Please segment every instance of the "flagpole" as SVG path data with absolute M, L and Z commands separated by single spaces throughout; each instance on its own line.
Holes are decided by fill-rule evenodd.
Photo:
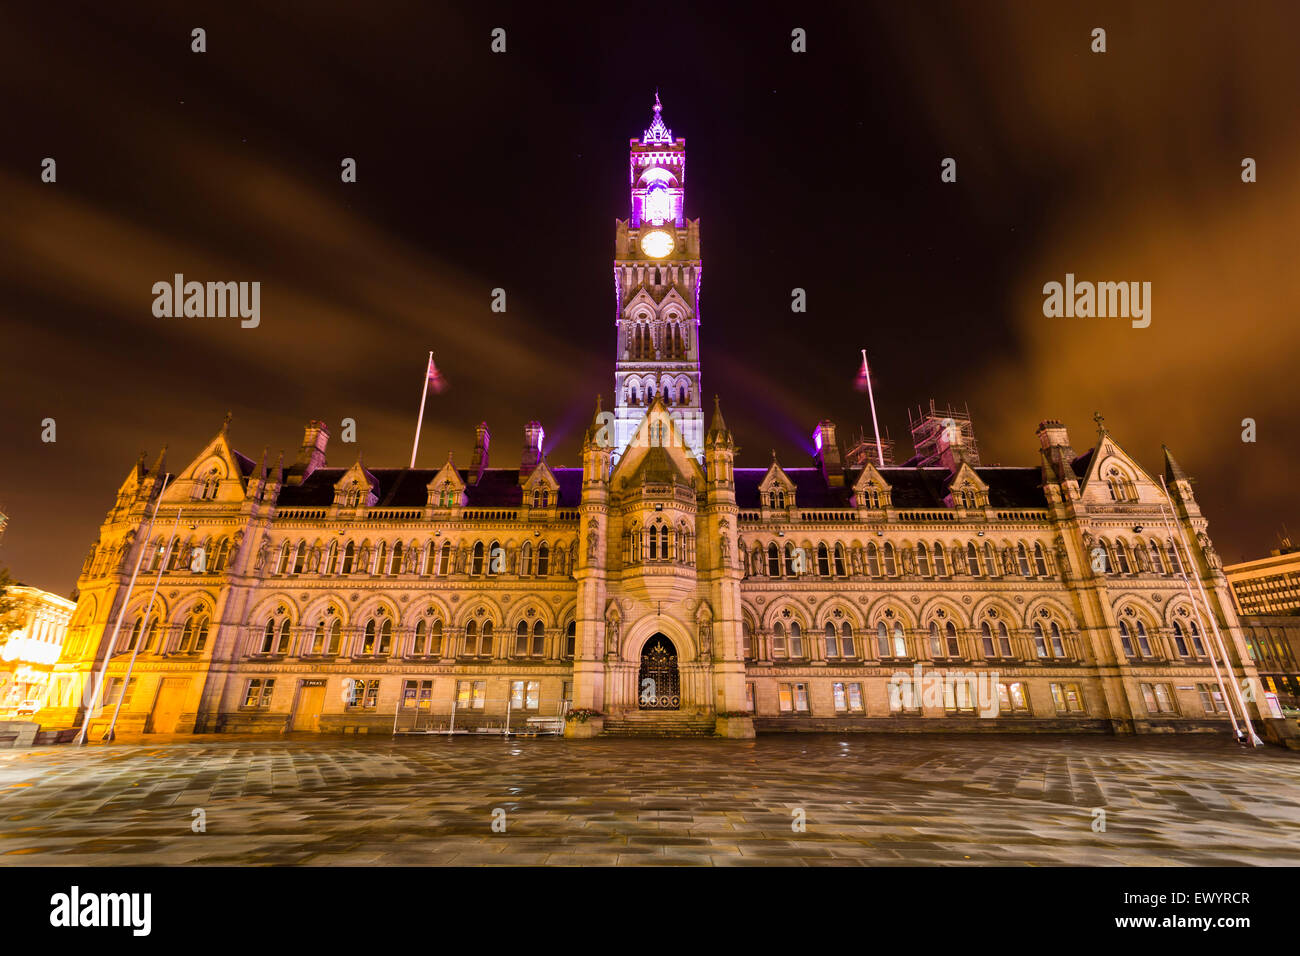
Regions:
M 172 560 L 171 549 L 177 537 L 177 532 L 182 511 L 178 508 L 174 524 L 163 553 L 164 559 L 160 560 L 158 572 L 142 622 L 140 634 L 132 649 L 132 654 L 122 679 L 122 688 L 119 694 L 111 722 L 102 739 L 110 742 L 115 739 L 115 728 L 129 684 L 134 664 L 143 644 L 149 640 L 150 620 L 162 576 L 167 569 L 167 564 Z M 167 641 L 166 629 L 162 629 L 161 641 Z
M 879 465 L 883 468 L 885 464 L 879 433 L 876 411 L 865 349 L 862 349 L 863 366 L 867 387 L 873 422 L 873 427 L 878 455 Z
M 432 350 L 429 353 L 429 363 L 426 367 L 426 372 L 415 436 L 412 453 L 410 466 L 411 470 L 415 468 L 416 458 L 420 433 L 427 395 L 430 372 L 432 365 Z
M 1226 687 L 1217 663 L 1211 634 L 1194 595 L 1185 565 L 1177 550 L 1178 546 L 1173 523 L 1165 510 L 1165 505 L 1163 500 L 1161 506 L 1162 519 L 1166 525 L 1170 546 L 1181 570 L 1189 601 L 1200 625 L 1204 641 L 1209 653 L 1209 657 L 1214 675 L 1224 700 L 1235 739 L 1240 740 L 1241 734 L 1234 714 L 1232 697 Z M 1169 494 L 1162 475 L 1161 482 L 1167 498 Z M 1248 715 L 1243 711 L 1243 719 L 1249 720 Z M 1190 553 L 1187 559 L 1192 560 Z
M 1217 616 L 1210 604 L 1198 568 L 1196 574 L 1196 584 L 1212 628 L 1213 636 L 1217 643 L 1229 677 L 1228 683 L 1232 690 L 1241 711 L 1248 740 L 1252 747 L 1263 746 L 1263 741 L 1257 736 L 1237 680 L 1227 649 L 1220 632 L 1217 621 Z M 1182 541 L 1190 562 L 1194 562 L 1195 558 L 1185 532 L 1181 524 L 1176 522 L 1175 526 Z M 1170 501 L 1170 509 L 1176 514 L 1164 477 L 1161 475 L 1161 485 Z M 1183 568 L 1186 576 L 1188 568 Z
M 79 747 L 86 744 L 89 724 L 100 693 L 104 686 L 108 668 L 118 637 L 124 615 L 131 598 L 134 586 L 145 556 L 150 550 L 149 541 L 163 494 L 166 490 L 170 476 L 165 474 L 144 536 L 145 541 L 134 568 L 107 647 L 102 665 L 89 702 L 85 702 L 83 693 L 83 700 L 85 711 L 81 728 L 75 742 Z

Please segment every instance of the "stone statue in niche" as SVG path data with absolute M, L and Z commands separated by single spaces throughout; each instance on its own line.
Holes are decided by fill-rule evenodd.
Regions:
M 1065 546 L 1064 541 L 1058 538 L 1056 549 L 1056 561 L 1063 577 L 1068 577 L 1071 572 L 1071 567 L 1068 552 Z
M 1145 547 L 1139 544 L 1134 550 L 1134 555 L 1139 571 L 1146 572 L 1150 570 L 1149 556 Z
M 1196 537 L 1199 544 L 1209 566 L 1216 569 L 1221 568 L 1221 562 L 1207 534 L 1203 531 L 1197 533 Z
M 1010 547 L 1005 547 L 1002 553 L 1002 561 L 1004 574 L 1009 576 L 1017 573 L 1016 565 L 1012 551 Z
M 720 563 L 721 567 L 726 568 L 731 566 L 731 562 L 730 541 L 726 534 L 720 535 Z
M 597 560 L 598 544 L 598 535 L 594 528 L 589 528 L 587 535 L 587 560 L 589 564 L 593 564 Z
M 916 573 L 916 568 L 913 550 L 909 547 L 903 549 L 902 558 L 903 573 L 907 575 L 911 575 Z
M 270 548 L 270 543 L 267 538 L 263 538 L 255 563 L 255 570 L 259 572 L 264 570 L 269 556 Z
M 606 657 L 615 658 L 619 655 L 619 640 L 620 624 L 617 616 L 612 614 L 606 619 L 605 636 L 605 643 Z
M 712 654 L 712 622 L 709 620 L 702 620 L 699 624 L 699 636 L 700 654 L 701 658 L 707 660 L 711 658 Z

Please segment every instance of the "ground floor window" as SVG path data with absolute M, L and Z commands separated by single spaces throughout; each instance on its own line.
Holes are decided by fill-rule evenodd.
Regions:
M 433 681 L 408 679 L 403 682 L 403 692 L 401 705 L 403 709 L 415 709 L 426 711 L 431 709 Z
M 378 679 L 365 680 L 361 679 L 351 679 L 345 697 L 346 707 L 351 708 L 373 709 L 377 707 L 377 702 L 380 683 Z
M 971 688 L 972 682 L 968 680 L 946 680 L 944 682 L 944 703 L 946 712 L 975 712 L 975 698 Z
M 517 680 L 512 682 L 511 689 L 511 709 L 537 710 L 539 706 L 540 692 L 540 681 L 530 681 Z
M 486 681 L 458 681 L 457 704 L 458 709 L 483 709 L 485 705 Z
M 1028 699 L 1025 685 L 1021 682 L 998 683 L 999 709 L 1001 713 L 1028 713 Z
M 863 712 L 862 684 L 855 682 L 846 683 L 842 682 L 833 682 L 833 691 L 836 713 L 859 713 Z
M 1148 712 L 1153 714 L 1166 713 L 1175 713 L 1176 711 L 1168 684 L 1161 683 L 1151 684 L 1144 683 L 1140 685 L 1144 701 Z
M 119 696 L 124 707 L 129 705 L 138 679 L 132 677 L 127 683 L 123 694 L 122 678 L 111 678 L 108 682 L 104 702 L 104 707 L 112 707 L 117 705 Z
M 753 682 L 748 682 L 745 684 L 746 696 L 746 710 L 752 714 L 755 710 L 755 687 Z
M 1206 713 L 1226 713 L 1227 709 L 1222 692 L 1216 685 L 1202 683 L 1197 685 L 1202 704 Z
M 1057 713 L 1080 713 L 1085 712 L 1084 700 L 1080 686 L 1076 683 L 1052 683 L 1050 687 L 1055 708 Z
M 779 710 L 783 713 L 808 713 L 809 709 L 806 683 L 782 683 L 778 685 Z
M 269 708 L 275 683 L 275 679 L 252 679 L 247 682 L 243 707 Z
M 565 681 L 563 684 L 563 692 L 562 699 L 566 702 L 571 702 L 573 698 L 573 685 L 572 681 Z

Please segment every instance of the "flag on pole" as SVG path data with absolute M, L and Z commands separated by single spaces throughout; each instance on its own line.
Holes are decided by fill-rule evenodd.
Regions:
M 414 469 L 418 450 L 418 445 L 427 396 L 431 389 L 435 394 L 443 392 L 447 386 L 447 382 L 437 368 L 433 358 L 433 352 L 430 350 L 425 382 L 423 383 L 422 394 L 413 445 L 410 468 Z
M 428 386 L 435 394 L 439 394 L 445 391 L 447 387 L 447 382 L 445 378 L 438 369 L 431 353 L 429 358 L 427 374 L 427 382 Z
M 865 353 L 865 349 L 862 352 L 862 360 L 855 382 L 855 388 L 859 391 L 867 391 L 870 386 L 869 372 Z

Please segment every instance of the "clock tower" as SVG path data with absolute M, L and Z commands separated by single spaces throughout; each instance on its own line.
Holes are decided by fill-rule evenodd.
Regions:
M 629 219 L 616 221 L 614 275 L 616 295 L 615 454 L 620 457 L 654 399 L 662 399 L 692 455 L 703 460 L 703 428 L 699 355 L 699 291 L 701 272 L 699 221 L 684 218 L 686 155 L 684 138 L 674 139 L 662 116 L 662 107 L 656 94 L 652 122 L 640 139 L 630 139 L 629 183 L 631 206 Z

